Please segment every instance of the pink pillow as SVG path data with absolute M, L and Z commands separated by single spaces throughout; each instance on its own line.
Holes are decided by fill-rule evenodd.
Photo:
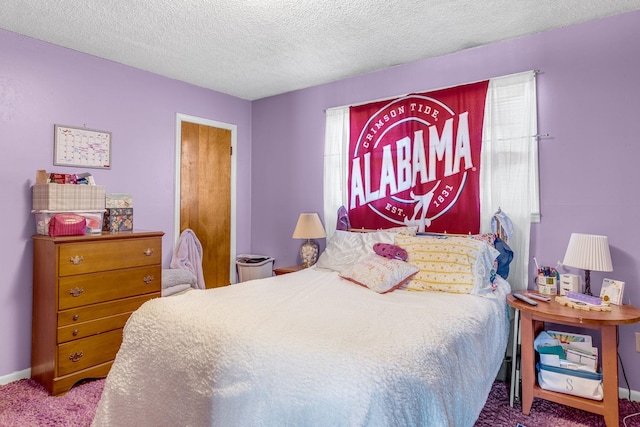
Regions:
M 407 251 L 400 247 L 392 244 L 380 243 L 376 243 L 373 247 L 374 252 L 378 255 L 390 259 L 395 259 L 403 261 L 407 261 L 408 257 Z
M 371 254 L 345 270 L 339 276 L 343 278 L 379 293 L 384 293 L 392 291 L 403 285 L 409 280 L 418 272 L 418 268 L 408 263 L 393 259 L 388 259 L 375 254 Z

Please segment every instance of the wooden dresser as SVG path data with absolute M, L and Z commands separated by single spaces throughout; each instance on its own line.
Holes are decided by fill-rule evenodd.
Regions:
M 34 250 L 31 377 L 44 385 L 53 396 L 67 392 L 78 380 L 106 377 L 122 341 L 122 329 L 131 313 L 145 302 L 161 295 L 162 232 L 149 232 L 133 231 L 89 236 L 52 237 L 39 235 L 33 236 Z

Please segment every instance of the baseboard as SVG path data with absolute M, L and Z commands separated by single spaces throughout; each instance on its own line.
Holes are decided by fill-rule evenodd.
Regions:
M 636 402 L 640 401 L 640 392 L 638 391 L 632 390 L 629 393 L 629 389 L 621 388 L 619 388 L 619 398 L 624 399 L 628 399 L 632 401 L 636 401 Z
M 30 368 L 0 377 L 0 385 L 2 385 L 15 381 L 23 379 L 28 379 L 31 375 Z

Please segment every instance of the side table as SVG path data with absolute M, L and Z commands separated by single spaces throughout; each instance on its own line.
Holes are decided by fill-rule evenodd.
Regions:
M 284 267 L 273 269 L 274 273 L 276 276 L 290 273 L 298 271 L 304 269 L 303 265 L 295 265 L 293 266 Z
M 597 414 L 603 415 L 606 425 L 610 427 L 618 426 L 618 370 L 617 351 L 618 325 L 640 322 L 640 309 L 630 305 L 612 306 L 612 312 L 588 311 L 567 307 L 555 301 L 555 297 L 548 303 L 539 301 L 537 306 L 532 306 L 515 298 L 512 294 L 507 296 L 507 301 L 510 306 L 520 311 L 521 368 L 522 386 L 522 412 L 527 416 L 530 412 L 534 396 Z M 602 401 L 598 401 L 542 389 L 536 383 L 534 340 L 538 333 L 544 329 L 545 322 L 563 325 L 570 325 L 599 331 L 601 336 L 601 358 L 603 389 L 604 396 Z

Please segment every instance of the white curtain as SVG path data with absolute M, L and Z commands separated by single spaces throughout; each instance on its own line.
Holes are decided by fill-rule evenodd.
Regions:
M 499 208 L 511 219 L 514 231 L 508 243 L 514 253 L 514 259 L 510 266 L 509 281 L 513 289 L 527 289 L 528 279 L 530 222 L 539 220 L 538 160 L 537 151 L 537 123 L 535 71 L 490 79 L 485 107 L 480 183 L 481 215 L 481 232 L 491 232 L 491 218 Z M 324 173 L 324 219 L 327 236 L 331 236 L 336 229 L 337 211 L 340 206 L 347 206 L 347 193 L 349 129 L 349 106 L 327 109 L 326 114 Z
M 490 79 L 485 107 L 482 150 L 480 184 L 481 216 L 481 232 L 491 232 L 491 218 L 499 207 L 511 220 L 514 230 L 508 243 L 514 253 L 508 279 L 513 289 L 526 289 L 529 281 L 528 275 L 530 232 L 530 222 L 539 220 L 538 161 L 537 116 L 535 81 L 534 71 Z
M 324 167 L 324 223 L 328 241 L 336 229 L 337 219 L 337 212 L 340 206 L 348 206 L 348 171 L 349 107 L 329 108 L 326 112 Z

